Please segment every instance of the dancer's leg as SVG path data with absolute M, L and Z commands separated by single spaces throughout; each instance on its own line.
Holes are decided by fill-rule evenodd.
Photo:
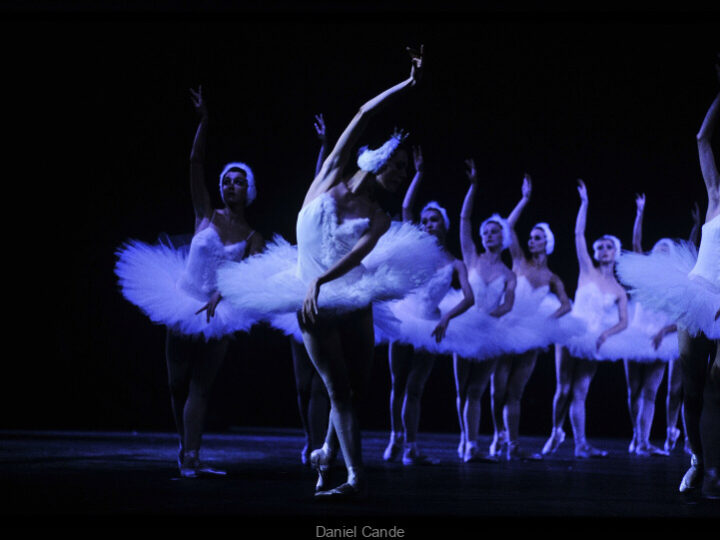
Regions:
M 655 401 L 657 396 L 657 392 L 664 374 L 665 363 L 661 361 L 651 362 L 653 363 L 642 364 L 641 369 L 642 381 L 639 399 L 639 408 L 637 420 L 638 424 L 638 444 L 637 453 L 641 455 L 649 454 L 658 455 L 666 454 L 665 451 L 651 445 L 649 439 L 655 411 Z
M 628 451 L 633 454 L 640 439 L 638 427 L 638 417 L 640 404 L 639 399 L 642 379 L 641 374 L 641 367 L 638 362 L 627 360 L 623 360 L 624 371 L 626 379 L 627 401 L 631 424 L 632 432 L 632 439 Z

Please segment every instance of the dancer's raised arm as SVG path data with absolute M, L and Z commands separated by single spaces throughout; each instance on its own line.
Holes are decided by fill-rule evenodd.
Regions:
M 700 164 L 708 195 L 708 207 L 706 217 L 706 222 L 717 215 L 720 210 L 720 174 L 718 171 L 711 145 L 711 140 L 715 129 L 720 108 L 720 93 L 718 93 L 707 112 L 700 129 L 696 137 L 698 146 Z M 718 78 L 720 82 L 720 62 L 715 65 Z
M 325 159 L 327 152 L 327 142 L 326 127 L 324 121 L 323 114 L 321 113 L 315 116 L 314 129 L 315 127 L 316 134 L 321 143 L 315 170 L 315 177 L 319 174 L 322 165 Z
M 473 210 L 475 194 L 476 194 L 478 181 L 474 160 L 469 159 L 465 161 L 467 168 L 466 173 L 470 182 L 470 186 L 465 197 L 461 211 L 460 218 L 460 238 L 463 260 L 466 266 L 474 266 L 475 259 L 477 255 L 476 248 L 472 236 L 472 226 L 471 221 Z
M 418 187 L 422 180 L 424 172 L 424 165 L 422 151 L 420 146 L 415 146 L 413 149 L 413 158 L 415 169 L 415 174 L 412 181 L 409 186 L 402 204 L 402 213 L 403 221 L 409 222 L 413 222 L 414 218 L 412 209 L 416 198 Z
M 212 215 L 212 205 L 205 181 L 204 164 L 206 138 L 208 118 L 207 108 L 203 99 L 202 92 L 202 86 L 199 86 L 197 91 L 190 88 L 191 97 L 194 107 L 200 118 L 199 124 L 196 132 L 191 151 L 190 160 L 190 182 L 192 202 L 195 214 L 195 225 L 196 229 L 204 219 L 209 219 Z
M 577 257 L 579 265 L 580 274 L 591 272 L 594 268 L 591 258 L 588 251 L 585 236 L 588 202 L 588 196 L 586 187 L 583 181 L 579 178 L 578 183 L 579 183 L 578 190 L 581 202 L 576 221 L 575 232 L 575 241 Z
M 524 253 L 521 247 L 515 230 L 515 226 L 523 210 L 530 200 L 532 189 L 531 177 L 525 172 L 521 191 L 522 195 L 521 199 L 507 218 L 507 222 L 510 228 L 511 236 L 511 242 L 509 249 L 514 263 L 525 259 Z
M 357 113 L 339 137 L 333 149 L 323 164 L 307 192 L 303 205 L 304 206 L 319 195 L 327 191 L 342 180 L 342 172 L 350 157 L 351 151 L 367 124 L 368 118 L 393 96 L 402 93 L 417 83 L 422 72 L 423 48 L 422 44 L 419 52 L 408 47 L 407 50 L 411 58 L 411 72 L 408 78 L 381 93 L 361 106 Z
M 637 253 L 642 253 L 642 226 L 645 202 L 645 194 L 636 195 L 636 215 L 633 228 L 633 251 Z

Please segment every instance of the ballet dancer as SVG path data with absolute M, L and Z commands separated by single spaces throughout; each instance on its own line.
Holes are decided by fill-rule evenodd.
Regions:
M 406 222 L 391 225 L 390 218 L 380 208 L 375 198 L 378 190 L 396 191 L 406 179 L 408 154 L 400 145 L 406 135 L 397 132 L 378 149 L 361 148 L 357 160 L 358 169 L 348 177 L 344 173 L 353 149 L 371 117 L 383 105 L 416 85 L 422 70 L 422 46 L 419 52 L 408 48 L 411 59 L 411 76 L 364 104 L 342 133 L 307 191 L 297 222 L 297 249 L 276 237 L 265 253 L 245 264 L 226 265 L 219 275 L 220 288 L 225 296 L 247 308 L 263 311 L 267 320 L 281 314 L 297 312 L 298 324 L 307 350 L 327 389 L 331 404 L 330 419 L 325 444 L 311 453 L 310 460 L 319 473 L 315 496 L 319 499 L 355 499 L 365 495 L 367 487 L 361 452 L 361 436 L 356 415 L 356 407 L 366 385 L 374 350 L 374 324 L 391 333 L 393 324 L 392 315 L 384 322 L 373 317 L 373 302 L 401 298 L 427 281 L 433 274 L 443 256 L 433 237 Z M 334 448 L 327 442 L 337 436 L 348 474 L 345 482 L 333 489 L 329 484 L 329 466 L 334 458 Z M 238 291 L 249 283 L 256 293 L 247 296 Z M 418 261 L 410 255 L 422 250 L 427 256 Z
M 619 273 L 624 282 L 631 286 L 633 294 L 646 305 L 665 312 L 671 319 L 677 321 L 680 354 L 679 361 L 682 374 L 683 404 L 686 431 L 692 453 L 690 467 L 681 481 L 679 491 L 687 495 L 695 495 L 698 491 L 706 498 L 720 498 L 720 410 L 720 291 L 720 179 L 711 144 L 720 108 L 720 93 L 709 107 L 697 136 L 699 160 L 708 198 L 708 207 L 702 229 L 700 247 L 695 258 L 693 246 L 686 242 L 676 242 L 673 249 L 630 257 L 619 266 Z M 720 82 L 720 62 L 715 67 Z
M 389 343 L 389 364 L 391 379 L 390 406 L 391 432 L 390 441 L 383 455 L 384 461 L 395 461 L 402 455 L 402 462 L 405 466 L 434 464 L 438 462 L 421 453 L 418 449 L 416 441 L 420 417 L 421 399 L 424 387 L 439 352 L 449 353 L 461 347 L 466 338 L 463 334 L 452 332 L 447 337 L 450 321 L 470 308 L 474 304 L 473 293 L 467 278 L 467 271 L 464 263 L 450 254 L 446 242 L 450 222 L 446 210 L 435 201 L 431 201 L 422 208 L 420 215 L 420 228 L 435 237 L 445 256 L 440 266 L 428 284 L 415 293 L 390 304 L 391 311 L 401 322 L 400 338 Z M 402 215 L 405 222 L 414 222 L 413 209 L 418 189 L 423 178 L 424 168 L 423 156 L 420 147 L 414 147 L 413 158 L 416 172 L 402 203 Z M 454 276 L 459 280 L 463 298 L 448 311 L 442 312 L 438 306 L 449 290 Z
M 248 223 L 245 217 L 245 207 L 255 199 L 256 191 L 253 173 L 249 166 L 240 162 L 227 163 L 220 174 L 219 187 L 223 208 L 214 209 L 205 183 L 204 162 L 208 117 L 208 110 L 200 88 L 190 91 L 194 107 L 200 118 L 190 154 L 190 186 L 195 218 L 194 233 L 188 253 L 161 244 L 153 246 L 133 240 L 118 250 L 118 259 L 115 269 L 124 297 L 140 308 L 153 322 L 166 325 L 166 359 L 173 414 L 179 438 L 178 463 L 181 477 L 188 478 L 226 473 L 202 464 L 199 454 L 210 390 L 227 352 L 229 339 L 233 332 L 248 329 L 254 322 L 253 318 L 224 302 L 216 286 L 216 270 L 221 262 L 227 260 L 237 261 L 263 250 L 264 240 Z
M 310 465 L 310 453 L 321 446 L 327 431 L 329 408 L 329 401 L 326 390 L 318 373 L 312 364 L 303 343 L 300 335 L 291 335 L 290 342 L 296 386 L 298 407 L 305 436 L 306 442 L 301 452 L 301 462 L 306 465 Z M 327 153 L 327 142 L 326 127 L 322 113 L 315 116 L 314 128 L 320 143 L 320 148 L 316 164 L 314 176 L 317 176 Z M 337 445 L 336 437 L 332 443 Z
M 585 403 L 590 384 L 597 370 L 597 359 L 622 359 L 622 343 L 608 343 L 609 339 L 624 331 L 628 326 L 627 294 L 615 278 L 614 267 L 621 250 L 620 240 L 611 235 L 604 235 L 594 242 L 594 258 L 598 265 L 594 265 L 587 248 L 585 231 L 588 203 L 587 189 L 583 181 L 579 180 L 578 190 L 581 202 L 575 226 L 575 241 L 579 270 L 578 284 L 572 313 L 586 322 L 588 331 L 567 341 L 572 356 L 568 354 L 568 349 L 560 345 L 555 345 L 556 379 L 556 389 L 553 401 L 553 426 L 551 435 L 541 451 L 543 455 L 554 453 L 566 437 L 562 427 L 569 409 L 575 445 L 575 456 L 579 458 L 607 457 L 607 452 L 593 447 L 586 441 L 585 426 Z M 616 345 L 613 350 L 608 350 L 610 345 Z
M 522 197 L 507 219 L 511 234 L 510 252 L 513 263 L 512 270 L 517 275 L 516 305 L 522 302 L 524 298 L 536 298 L 537 306 L 536 323 L 546 332 L 552 333 L 552 341 L 563 341 L 563 336 L 582 331 L 580 321 L 571 317 L 564 317 L 572 307 L 561 279 L 548 268 L 548 256 L 554 251 L 555 237 L 547 223 L 538 223 L 531 229 L 528 241 L 530 257 L 526 257 L 515 232 L 515 226 L 523 210 L 530 200 L 532 192 L 531 177 L 525 173 L 521 191 Z M 524 390 L 534 369 L 540 349 L 535 347 L 519 355 L 512 355 L 501 358 L 491 379 L 491 388 L 494 434 L 490 449 L 490 455 L 502 455 L 506 460 L 519 459 L 533 460 L 542 459 L 542 455 L 524 452 L 518 445 L 521 401 Z

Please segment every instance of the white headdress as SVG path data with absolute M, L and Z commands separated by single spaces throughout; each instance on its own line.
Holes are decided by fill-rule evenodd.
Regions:
M 542 230 L 546 237 L 546 244 L 545 251 L 548 256 L 554 251 L 555 240 L 554 235 L 550 228 L 548 224 L 544 222 L 540 222 L 535 225 L 534 228 L 538 228 Z
M 674 243 L 670 238 L 662 238 L 656 242 L 651 251 L 651 252 L 656 253 L 662 246 L 666 247 L 668 252 L 672 252 L 675 248 Z
M 448 231 L 450 227 L 450 223 L 448 215 L 446 210 L 435 201 L 429 201 L 422 210 L 421 214 L 427 210 L 434 210 L 440 213 L 443 219 L 446 231 Z
M 220 173 L 219 182 L 220 193 L 224 203 L 222 185 L 223 179 L 228 172 L 233 169 L 240 169 L 245 172 L 248 184 L 246 196 L 246 206 L 249 206 L 253 202 L 256 197 L 256 189 L 253 172 L 247 164 L 240 162 L 229 162 Z
M 615 247 L 615 256 L 614 260 L 618 261 L 621 255 L 621 251 L 622 247 L 621 241 L 615 236 L 606 234 L 602 236 L 593 243 L 593 248 L 594 252 L 593 257 L 597 262 L 598 258 L 598 247 L 600 242 L 604 240 L 611 240 Z
M 502 250 L 506 249 L 510 246 L 511 242 L 511 235 L 510 228 L 506 220 L 496 213 L 489 217 L 489 218 L 482 222 L 479 231 L 483 245 L 487 249 L 485 245 L 484 240 L 482 240 L 482 233 L 487 224 L 494 222 L 500 225 L 502 232 Z
M 371 172 L 375 174 L 381 169 L 403 141 L 409 135 L 402 131 L 395 131 L 387 141 L 379 148 L 372 150 L 367 146 L 361 147 L 358 152 L 357 164 L 360 169 L 367 172 Z

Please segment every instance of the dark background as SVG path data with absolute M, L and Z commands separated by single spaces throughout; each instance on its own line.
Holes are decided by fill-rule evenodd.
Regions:
M 523 171 L 533 174 L 534 195 L 517 228 L 523 239 L 536 221 L 548 221 L 556 234 L 556 250 L 549 262 L 573 295 L 578 274 L 572 234 L 578 203 L 576 178 L 584 178 L 589 190 L 588 241 L 608 231 L 630 246 L 636 192 L 647 193 L 644 248 L 663 236 L 686 237 L 691 225 L 690 208 L 698 200 L 704 213 L 707 201 L 698 163 L 695 135 L 719 86 L 712 66 L 720 46 L 719 12 L 599 12 L 460 11 L 450 5 L 411 10 L 308 5 L 308 9 L 181 10 L 18 10 L 7 12 L 0 26 L 2 36 L 6 145 L 5 201 L 14 216 L 5 226 L 11 255 L 4 259 L 7 290 L 2 428 L 44 429 L 173 430 L 164 362 L 164 328 L 153 324 L 119 294 L 113 271 L 115 249 L 128 237 L 154 242 L 159 233 L 192 233 L 193 215 L 189 191 L 188 159 L 196 121 L 188 89 L 202 83 L 211 118 L 206 159 L 208 188 L 219 206 L 216 178 L 224 163 L 239 159 L 253 166 L 259 194 L 247 218 L 267 239 L 276 232 L 294 242 L 295 217 L 313 174 L 318 147 L 312 125 L 314 113 L 323 112 L 332 142 L 363 102 L 408 76 L 409 62 L 403 47 L 425 43 L 426 67 L 422 84 L 374 117 L 361 144 L 380 144 L 396 124 L 411 131 L 410 143 L 423 146 L 427 173 L 417 203 L 437 198 L 452 216 L 451 249 L 459 256 L 458 215 L 467 184 L 462 160 L 474 156 L 482 181 L 475 214 L 477 224 L 494 210 L 506 215 L 519 199 Z M 288 338 L 260 326 L 235 341 L 214 388 L 207 429 L 221 431 L 234 426 L 299 426 Z M 588 398 L 588 436 L 631 437 L 622 363 L 602 363 Z M 421 431 L 457 431 L 452 362 L 438 360 L 424 395 Z M 555 375 L 552 354 L 542 355 L 525 394 L 521 434 L 549 434 Z M 389 430 L 387 347 L 377 348 L 372 392 L 362 415 L 365 429 Z M 665 429 L 663 384 L 657 407 L 654 437 L 663 437 Z M 387 202 L 390 211 L 398 214 L 404 190 Z M 488 407 L 483 413 L 483 431 L 490 430 Z

